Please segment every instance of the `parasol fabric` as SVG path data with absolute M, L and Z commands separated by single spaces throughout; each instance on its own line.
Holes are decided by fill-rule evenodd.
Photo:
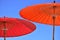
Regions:
M 22 36 L 28 34 L 32 32 L 36 29 L 36 26 L 30 22 L 20 19 L 16 18 L 9 18 L 7 17 L 3 18 L 5 17 L 0 17 L 0 37 L 11 37 Z M 5 31 L 4 32 L 4 30 L 5 30 Z M 4 35 L 4 33 L 5 33 L 5 34 Z
M 60 4 L 58 3 L 51 3 L 47 4 L 41 4 L 30 6 L 27 7 L 22 9 L 20 12 L 20 14 L 23 18 L 36 22 L 40 23 L 53 25 L 53 16 L 55 16 L 55 25 L 59 26 L 60 24 Z M 54 11 L 55 9 L 55 13 Z

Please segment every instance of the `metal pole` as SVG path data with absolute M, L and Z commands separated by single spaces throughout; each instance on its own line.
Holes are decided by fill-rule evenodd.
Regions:
M 4 23 L 4 29 L 3 27 L 4 33 L 4 40 L 6 40 L 6 24 L 5 26 L 6 22 L 4 20 L 3 25 Z M 4 18 L 5 20 L 5 15 Z
M 52 36 L 52 40 L 56 40 L 54 39 L 55 31 L 55 17 L 53 15 L 53 31 Z
M 4 40 L 6 40 L 6 30 L 4 30 Z
M 52 17 L 53 17 L 53 31 L 52 36 L 52 40 L 56 40 L 55 39 L 54 37 L 56 36 L 54 36 L 55 34 L 55 20 L 56 16 L 55 11 L 56 6 L 54 4 L 53 7 L 53 13 L 54 13 Z M 56 1 L 54 0 L 53 3 L 56 3 Z

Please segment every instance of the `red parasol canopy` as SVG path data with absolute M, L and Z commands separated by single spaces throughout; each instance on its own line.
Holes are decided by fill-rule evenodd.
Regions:
M 9 18 L 7 17 L 3 18 L 5 17 L 0 17 L 0 37 L 11 37 L 22 36 L 28 34 L 32 32 L 36 29 L 36 26 L 30 22 L 20 19 L 16 18 Z

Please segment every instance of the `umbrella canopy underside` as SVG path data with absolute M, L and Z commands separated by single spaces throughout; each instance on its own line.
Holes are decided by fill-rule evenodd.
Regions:
M 36 26 L 30 22 L 20 19 L 16 18 L 7 18 L 3 19 L 5 18 L 0 18 L 0 37 L 4 37 L 4 30 L 6 30 L 6 35 L 5 33 L 6 37 L 11 37 L 22 36 L 28 34 L 32 32 L 36 29 Z M 6 29 L 4 29 L 5 26 Z
M 53 16 L 55 16 L 55 25 L 58 25 L 59 27 L 60 23 L 60 4 L 58 3 L 50 3 L 48 4 L 41 4 L 30 6 L 27 7 L 22 9 L 20 12 L 21 17 L 22 17 L 29 20 L 40 23 L 53 25 Z M 55 13 L 54 11 L 55 8 Z

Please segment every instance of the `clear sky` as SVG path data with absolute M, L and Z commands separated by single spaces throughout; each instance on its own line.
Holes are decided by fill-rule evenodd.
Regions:
M 19 12 L 21 9 L 26 7 L 27 6 L 33 5 L 36 4 L 46 3 L 50 3 L 54 0 L 0 0 L 0 17 L 4 17 L 4 16 L 8 17 L 21 18 L 23 18 L 19 16 Z M 36 30 L 30 34 L 23 36 L 15 37 L 11 38 L 13 37 L 7 38 L 7 40 L 52 40 L 52 26 L 43 24 L 39 23 L 41 24 L 37 23 L 33 23 L 36 25 Z M 58 25 L 56 28 L 55 36 L 55 40 L 60 40 L 60 27 Z M 56 2 L 60 2 L 60 0 L 56 0 Z M 0 40 L 3 40 L 3 38 L 0 38 Z

